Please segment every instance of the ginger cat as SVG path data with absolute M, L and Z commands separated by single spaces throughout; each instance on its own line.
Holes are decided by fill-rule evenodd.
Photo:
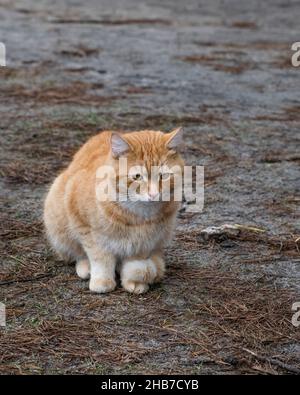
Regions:
M 89 289 L 94 292 L 103 293 L 113 291 L 116 286 L 116 269 L 120 274 L 121 284 L 126 291 L 138 294 L 148 291 L 150 284 L 160 281 L 164 277 L 165 267 L 163 249 L 169 242 L 174 228 L 176 215 L 180 202 L 173 199 L 175 173 L 169 169 L 183 169 L 183 161 L 179 153 L 179 148 L 182 142 L 182 129 L 179 128 L 170 133 L 165 134 L 161 132 L 148 130 L 121 134 L 108 131 L 102 132 L 88 140 L 75 155 L 70 165 L 54 181 L 45 200 L 44 213 L 44 221 L 48 237 L 53 247 L 64 259 L 76 261 L 76 272 L 81 279 L 89 279 Z M 123 199 L 109 200 L 101 200 L 98 195 L 99 183 L 97 179 L 97 170 L 106 165 L 114 170 L 119 185 L 115 189 Z M 170 186 L 170 201 L 163 201 L 163 186 L 168 182 Z M 127 160 L 128 172 L 120 171 L 119 159 Z M 138 192 L 133 196 L 130 191 L 124 192 L 124 185 L 128 188 L 134 187 Z M 153 172 L 153 167 L 159 171 Z

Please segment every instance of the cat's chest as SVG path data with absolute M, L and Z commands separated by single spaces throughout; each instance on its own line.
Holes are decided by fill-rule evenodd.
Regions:
M 103 235 L 101 237 L 101 242 L 104 242 L 106 247 L 115 254 L 121 257 L 127 257 L 142 254 L 147 254 L 162 245 L 167 236 L 168 230 L 168 225 L 162 222 L 157 224 L 157 223 L 138 226 L 116 227 L 112 233 Z

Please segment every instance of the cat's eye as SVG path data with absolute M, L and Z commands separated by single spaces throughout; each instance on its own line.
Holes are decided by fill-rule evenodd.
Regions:
M 163 180 L 168 180 L 170 178 L 171 174 L 172 173 L 166 173 L 168 172 L 164 173 L 160 173 L 160 179 Z
M 136 173 L 138 174 L 135 174 L 132 176 L 133 180 L 137 181 L 141 181 L 143 178 L 143 177 L 140 173 Z

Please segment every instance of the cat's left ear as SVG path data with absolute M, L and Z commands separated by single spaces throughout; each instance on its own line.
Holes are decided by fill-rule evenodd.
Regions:
M 118 134 L 117 133 L 113 133 L 111 137 L 111 150 L 114 158 L 118 158 L 121 156 L 126 154 L 130 149 L 130 147 L 126 140 Z
M 172 133 L 167 134 L 167 144 L 166 144 L 168 148 L 173 150 L 177 151 L 182 147 L 183 141 L 183 129 L 184 128 L 180 127 L 170 132 Z

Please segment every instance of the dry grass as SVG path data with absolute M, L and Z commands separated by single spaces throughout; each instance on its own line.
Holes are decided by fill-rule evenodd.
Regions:
M 33 90 L 19 84 L 13 84 L 7 87 L 1 88 L 1 96 L 7 98 L 12 98 L 16 101 L 25 100 L 31 100 L 37 103 L 59 104 L 68 103 L 72 104 L 89 105 L 93 104 L 96 105 L 109 103 L 122 97 L 108 96 L 101 96 L 91 92 L 94 90 L 98 90 L 103 88 L 103 84 L 87 84 L 79 81 L 75 81 L 67 86 L 57 85 L 59 86 L 42 86 Z
M 256 30 L 258 27 L 256 23 L 251 21 L 234 21 L 231 25 L 233 28 L 244 29 Z
M 8 215 L 3 214 L 1 217 L 0 233 L 0 237 L 2 241 L 8 241 L 21 238 L 22 237 L 31 237 L 40 236 L 42 227 L 42 223 L 37 221 L 33 223 L 31 222 L 23 222 L 25 220 L 15 219 Z
M 221 71 L 232 74 L 241 74 L 256 67 L 253 62 L 239 60 L 236 56 L 229 59 L 226 52 L 225 54 L 217 53 L 213 53 L 208 55 L 194 55 L 182 56 L 176 58 L 178 59 L 190 63 L 194 64 L 198 64 L 210 67 L 217 71 Z
M 269 114 L 257 115 L 257 116 L 252 119 L 254 120 L 260 121 L 287 122 L 299 122 L 300 118 L 300 107 L 297 105 L 293 106 L 291 106 L 282 108 L 281 112 Z
M 258 359 L 248 354 L 244 349 L 254 350 L 255 354 L 271 356 L 297 369 L 298 363 L 297 359 L 279 352 L 278 347 L 299 341 L 299 332 L 290 325 L 290 307 L 294 299 L 289 293 L 270 286 L 238 280 L 235 275 L 210 268 L 206 269 L 177 264 L 173 262 L 166 285 L 174 306 L 170 305 L 168 296 L 160 287 L 143 297 L 131 297 L 120 291 L 114 293 L 107 297 L 100 298 L 79 290 L 75 279 L 70 282 L 67 275 L 57 277 L 46 282 L 42 279 L 16 287 L 17 295 L 13 302 L 9 300 L 9 320 L 22 320 L 24 324 L 7 330 L 0 339 L 0 346 L 3 351 L 1 359 L 1 373 L 13 373 L 18 365 L 22 374 L 34 371 L 34 366 L 42 372 L 49 372 L 54 367 L 62 372 L 83 373 L 95 372 L 95 364 L 103 366 L 109 371 L 114 367 L 125 368 L 128 363 L 133 364 L 138 371 L 142 362 L 146 373 L 147 363 L 171 354 L 177 361 L 177 367 L 169 368 L 171 373 L 192 372 L 200 364 L 210 368 L 251 373 L 255 372 Z M 30 288 L 31 299 L 39 298 L 39 311 L 28 302 L 24 305 L 18 303 L 18 298 L 24 300 L 24 296 Z M 281 371 L 277 365 L 266 363 L 261 364 L 261 368 L 265 373 Z M 184 308 L 175 307 L 176 301 L 184 296 Z M 152 368 L 150 372 L 165 372 L 163 367 Z M 49 311 L 49 305 L 56 302 L 57 310 Z M 64 285 L 66 297 L 57 291 Z M 35 324 L 31 325 L 29 317 L 35 320 Z M 182 353 L 186 360 L 181 361 Z M 91 365 L 86 361 L 94 361 Z
M 99 54 L 100 50 L 99 48 L 94 48 L 88 47 L 82 44 L 77 45 L 71 48 L 62 49 L 57 52 L 60 56 L 61 55 L 69 57 L 77 57 L 82 58 Z
M 31 165 L 27 162 L 23 161 L 16 161 L 1 167 L 0 172 L 1 176 L 10 184 L 33 184 L 37 185 L 49 183 L 51 176 L 54 172 L 59 170 L 59 165 L 51 165 L 44 163 L 38 167 Z
M 259 51 L 276 51 L 281 52 L 285 50 L 290 50 L 290 42 L 281 42 L 275 41 L 277 42 L 266 40 L 262 41 L 258 41 L 240 42 L 225 42 L 221 43 L 214 41 L 195 41 L 194 43 L 200 46 L 207 47 L 221 47 L 227 50 L 225 51 L 236 50 Z
M 145 123 L 151 125 L 158 125 L 166 123 L 170 123 L 180 125 L 198 125 L 207 124 L 214 125 L 218 124 L 222 122 L 226 123 L 226 118 L 220 114 L 216 113 L 200 113 L 200 114 L 196 116 L 180 116 L 178 117 L 170 115 L 153 115 L 145 117 Z
M 154 287 L 147 295 L 131 296 L 120 289 L 107 296 L 92 295 L 86 288 L 82 289 L 83 282 L 75 276 L 74 268 L 59 261 L 45 248 L 33 247 L 43 237 L 41 223 L 32 224 L 16 220 L 7 221 L 3 218 L 2 240 L 7 242 L 6 257 L 12 260 L 11 266 L 1 271 L 1 291 L 5 292 L 5 299 L 8 309 L 8 326 L 2 333 L 0 340 L 1 354 L 0 373 L 108 373 L 112 371 L 154 373 L 189 373 L 214 371 L 252 373 L 258 372 L 266 374 L 284 372 L 293 373 L 300 368 L 296 355 L 284 353 L 284 348 L 299 341 L 299 332 L 290 324 L 291 312 L 290 308 L 296 297 L 292 292 L 277 288 L 263 279 L 252 281 L 239 279 L 234 272 L 225 272 L 217 267 L 199 267 L 196 262 L 202 250 L 211 249 L 214 245 L 201 239 L 198 230 L 178 233 L 176 237 L 177 241 L 168 253 L 169 268 L 167 277 L 163 285 Z M 278 239 L 254 238 L 244 235 L 239 239 L 243 242 L 266 243 L 272 248 L 278 246 Z M 158 361 L 169 359 L 171 354 L 176 363 L 170 366 Z M 284 248 L 295 248 L 291 240 L 284 240 Z M 193 256 L 196 261 L 192 265 L 187 263 Z

